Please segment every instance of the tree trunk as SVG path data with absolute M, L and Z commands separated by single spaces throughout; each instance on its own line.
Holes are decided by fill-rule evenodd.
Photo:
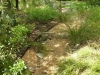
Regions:
M 16 0 L 16 8 L 18 11 L 19 7 L 19 2 L 20 1 Z

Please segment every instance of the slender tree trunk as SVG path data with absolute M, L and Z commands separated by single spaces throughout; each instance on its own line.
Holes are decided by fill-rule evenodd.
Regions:
M 0 12 L 0 16 L 1 18 L 2 11 L 1 9 Z M 2 0 L 0 0 L 0 5 L 2 5 Z
M 19 7 L 19 2 L 20 1 L 16 0 L 16 8 L 18 11 Z

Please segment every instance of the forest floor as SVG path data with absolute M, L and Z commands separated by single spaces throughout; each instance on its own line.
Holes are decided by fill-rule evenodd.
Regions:
M 77 54 L 76 51 L 71 51 L 76 49 L 72 48 L 71 48 L 69 44 L 70 42 L 66 36 L 67 34 L 66 30 L 68 30 L 68 27 L 63 23 L 58 23 L 58 24 L 45 33 L 46 34 L 50 37 L 44 41 L 41 41 L 43 46 L 45 47 L 47 55 L 46 53 L 46 55 L 42 53 L 36 52 L 37 51 L 33 48 L 28 49 L 26 53 L 24 55 L 22 59 L 24 60 L 26 65 L 28 69 L 29 70 L 31 71 L 31 75 L 58 75 L 57 72 L 59 68 L 59 64 L 61 63 L 61 60 L 68 58 L 70 56 L 71 56 L 76 59 L 76 57 L 79 52 Z M 91 50 L 90 45 L 94 46 L 93 47 L 93 50 L 95 45 L 96 47 L 96 42 L 92 42 L 94 43 L 83 45 L 85 46 L 82 46 L 78 49 L 76 50 L 82 52 L 84 55 L 84 50 Z
M 67 56 L 68 58 L 70 46 L 69 45 L 70 42 L 66 36 L 67 34 L 68 26 L 63 23 L 48 23 L 48 24 L 43 26 L 39 24 L 38 23 L 37 21 L 37 26 L 36 30 L 38 30 L 36 32 L 34 31 L 36 33 L 38 31 L 39 32 L 43 31 L 45 35 L 46 35 L 50 38 L 48 40 L 48 38 L 44 41 L 42 41 L 42 45 L 45 47 L 46 51 L 47 54 L 45 56 L 43 53 L 35 52 L 37 51 L 33 49 L 35 48 L 31 48 L 27 50 L 27 51 L 22 58 L 24 60 L 27 67 L 32 73 L 31 75 L 57 75 L 57 72 L 59 68 L 59 64 L 61 61 L 62 60 L 66 58 Z M 72 27 L 78 27 L 80 26 L 80 22 L 82 22 L 74 18 L 74 22 L 71 23 Z M 49 27 L 51 28 L 48 28 Z M 33 36 L 34 38 L 34 35 Z
M 57 75 L 57 72 L 59 68 L 59 64 L 61 60 L 65 59 L 67 56 L 68 58 L 70 46 L 69 45 L 70 42 L 66 36 L 67 34 L 68 26 L 66 24 L 62 23 L 52 22 L 54 23 L 49 23 L 43 26 L 37 23 L 36 32 L 34 31 L 36 34 L 37 30 L 39 32 L 43 31 L 44 32 L 43 34 L 48 36 L 46 40 L 45 41 L 41 41 L 43 46 L 45 47 L 46 51 L 47 54 L 45 56 L 43 53 L 35 52 L 37 51 L 33 48 L 31 48 L 28 50 L 27 51 L 24 55 L 22 59 L 24 60 L 26 65 L 28 68 L 32 73 L 32 75 Z M 73 28 L 74 27 L 76 27 L 74 26 L 79 27 L 76 25 L 80 25 L 80 21 L 79 21 L 76 19 L 73 20 L 75 21 L 71 24 Z M 40 29 L 42 28 L 43 30 Z M 51 28 L 48 28 L 49 27 Z M 33 36 L 34 38 L 34 35 Z
M 42 42 L 42 43 L 45 48 L 47 52 L 47 53 L 48 54 L 44 55 L 41 53 L 36 53 L 32 48 L 28 50 L 27 51 L 23 57 L 22 59 L 25 61 L 26 65 L 30 71 L 32 71 L 34 75 L 56 75 L 58 69 L 58 65 L 60 61 L 61 60 L 66 57 L 67 57 L 67 52 L 68 54 L 67 49 L 68 46 L 69 42 L 66 38 L 63 37 L 66 35 L 66 32 L 63 31 L 69 28 L 64 24 L 62 23 L 58 23 L 58 24 L 47 32 L 45 33 L 52 39 L 47 39 L 47 40 Z
M 38 52 L 33 48 L 28 49 L 22 58 L 25 62 L 26 66 L 27 66 L 28 70 L 30 70 L 32 74 L 30 75 L 58 75 L 57 72 L 59 68 L 59 64 L 61 61 L 62 60 L 68 57 L 69 56 L 71 51 L 76 49 L 71 48 L 69 45 L 70 42 L 66 36 L 67 34 L 68 27 L 67 25 L 63 23 L 59 23 L 55 22 L 51 23 L 48 22 L 47 24 L 42 26 L 43 25 L 38 24 L 38 22 L 35 24 L 37 25 L 36 29 L 37 30 L 32 33 L 41 33 L 42 30 L 43 34 L 42 39 L 43 37 L 43 36 L 47 35 L 46 40 L 45 39 L 40 42 L 46 50 L 46 55 L 42 53 Z M 84 18 L 82 19 L 77 18 L 80 16 L 74 16 L 71 18 L 75 20 L 72 23 L 72 20 L 70 24 L 72 28 L 79 28 L 82 22 L 83 20 L 84 22 Z M 87 46 L 88 44 L 81 46 L 82 47 L 78 49 L 85 48 L 89 48 L 89 46 Z M 96 46 L 96 44 L 95 46 L 96 42 L 93 42 L 89 45 L 93 45 L 93 47 Z M 66 12 L 64 8 L 63 12 Z M 34 38 L 34 35 L 33 36 Z

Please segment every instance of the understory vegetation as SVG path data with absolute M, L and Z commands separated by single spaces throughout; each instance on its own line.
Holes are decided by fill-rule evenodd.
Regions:
M 35 48 L 36 50 L 36 52 L 43 53 L 47 53 L 45 49 L 42 44 L 42 42 L 37 40 L 37 37 L 41 37 L 39 38 L 42 39 L 42 32 L 43 32 L 48 28 L 48 30 L 50 25 L 45 25 L 52 21 L 61 22 L 63 22 L 68 28 L 68 30 L 65 30 L 66 34 L 65 33 L 66 37 L 64 37 L 70 41 L 69 46 L 76 46 L 77 44 L 80 46 L 90 43 L 90 41 L 98 43 L 100 42 L 100 2 L 99 0 L 75 1 L 64 1 L 66 2 L 59 0 L 39 0 L 41 1 L 35 0 L 26 0 L 18 1 L 20 0 L 13 1 L 9 0 L 5 1 L 1 0 L 0 3 L 0 75 L 30 75 L 30 72 L 22 59 L 21 59 L 25 51 L 30 48 Z M 100 75 L 100 56 L 99 52 L 100 50 L 92 49 L 91 47 L 89 48 L 80 49 L 71 55 L 66 59 L 60 63 L 58 73 L 60 75 Z M 43 41 L 49 38 L 47 36 L 46 39 L 42 40 Z M 62 8 L 64 8 L 64 13 L 62 9 Z M 52 25 L 51 29 L 53 27 Z M 40 30 L 45 30 L 43 31 Z M 72 56 L 75 55 L 74 57 Z
M 89 6 L 84 3 L 80 4 L 81 3 L 75 3 L 72 7 L 71 5 L 72 10 L 71 8 L 71 14 L 69 11 L 70 17 L 68 16 L 67 22 L 65 22 L 69 29 L 67 32 L 68 32 L 67 36 L 68 34 L 68 39 L 70 40 L 71 44 L 75 45 L 78 44 L 82 44 L 86 43 L 91 40 L 93 41 L 98 39 L 100 36 L 99 32 L 100 34 L 100 25 L 99 27 L 100 22 L 99 21 L 100 17 L 99 12 L 100 12 L 99 8 L 100 8 L 99 6 L 94 7 L 94 6 L 89 7 Z M 73 24 L 74 22 L 74 26 Z
M 33 8 L 33 7 L 26 9 L 26 12 L 30 20 L 33 20 L 38 21 L 42 23 L 45 23 L 51 20 L 55 20 L 53 19 L 57 17 L 56 16 L 57 12 L 53 9 L 47 6 L 40 6 L 42 7 Z
M 86 4 L 84 3 L 80 4 L 82 3 L 76 3 L 71 6 L 71 12 L 72 10 L 71 14 L 69 10 L 70 17 L 68 16 L 67 22 L 65 22 L 69 29 L 68 31 L 67 29 L 68 34 L 67 34 L 68 36 L 69 41 L 70 39 L 70 45 L 76 46 L 79 45 L 89 44 L 89 46 L 90 46 L 91 42 L 96 41 L 96 42 L 94 43 L 98 43 L 100 36 L 100 20 L 99 22 L 100 18 L 100 6 L 97 5 L 100 5 L 96 3 L 96 7 L 94 3 L 92 4 L 90 0 L 90 6 L 87 2 Z M 100 50 L 95 47 L 97 45 L 95 44 L 94 46 L 90 47 L 86 47 L 80 49 L 68 56 L 68 58 L 64 59 L 59 65 L 58 75 L 99 75 L 100 73 L 99 63 L 100 61 L 99 62 L 100 57 L 98 56 L 100 56 L 99 52 Z M 74 21 L 74 25 L 72 24 Z
M 84 47 L 80 49 L 74 53 L 69 56 L 69 57 L 62 61 L 63 62 L 59 64 L 59 68 L 60 67 L 58 71 L 59 73 L 59 75 L 99 75 L 100 74 L 99 70 L 100 72 L 100 59 L 99 55 L 100 57 L 99 50 L 96 50 L 90 47 Z

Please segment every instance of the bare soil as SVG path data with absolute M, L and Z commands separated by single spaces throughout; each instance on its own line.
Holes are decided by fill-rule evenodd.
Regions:
M 57 73 L 58 67 L 59 69 L 58 65 L 60 61 L 61 60 L 66 57 L 67 57 L 67 48 L 69 43 L 67 39 L 63 38 L 64 35 L 66 35 L 66 32 L 62 32 L 67 29 L 67 26 L 65 24 L 61 23 L 60 23 L 54 27 L 47 32 L 48 36 L 52 37 L 50 38 L 52 39 L 47 39 L 47 40 L 43 42 L 43 45 L 46 49 L 48 54 L 46 55 L 41 54 L 43 53 L 37 53 L 33 50 L 35 49 L 31 49 L 27 50 L 27 51 L 23 57 L 22 59 L 26 62 L 25 63 L 29 70 L 34 74 L 31 75 L 56 75 Z

